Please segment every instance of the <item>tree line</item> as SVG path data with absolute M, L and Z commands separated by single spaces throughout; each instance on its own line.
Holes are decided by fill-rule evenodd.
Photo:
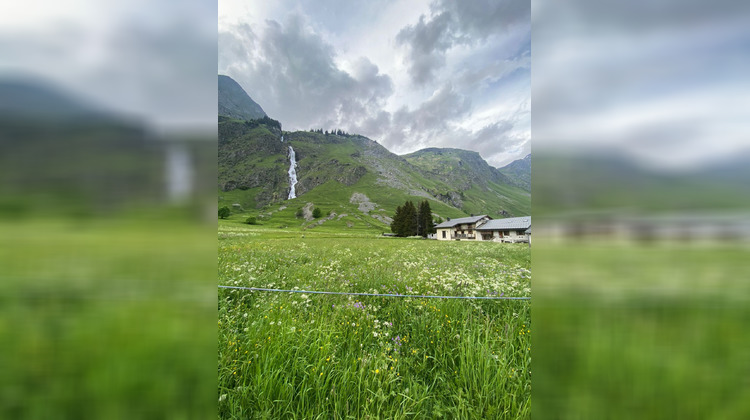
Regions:
M 314 133 L 318 133 L 326 135 L 336 135 L 340 136 L 349 137 L 354 136 L 354 134 L 351 134 L 339 129 L 330 131 L 321 129 L 310 129 L 309 132 Z
M 417 236 L 427 237 L 430 234 L 435 232 L 429 201 L 425 200 L 419 204 L 418 210 L 412 201 L 408 201 L 402 206 L 397 207 L 391 226 L 391 231 L 400 237 Z
M 280 122 L 270 118 L 267 116 L 257 119 L 253 119 L 244 121 L 245 126 L 250 128 L 254 128 L 262 124 L 263 124 L 269 127 L 275 127 L 281 130 L 281 124 Z

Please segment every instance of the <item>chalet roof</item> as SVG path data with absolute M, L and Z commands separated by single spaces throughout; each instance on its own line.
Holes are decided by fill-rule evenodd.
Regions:
M 520 217 L 490 220 L 475 229 L 478 230 L 510 230 L 508 229 L 517 230 L 523 229 L 525 230 L 531 227 L 531 216 L 526 216 L 524 217 Z
M 449 228 L 461 224 L 473 224 L 482 219 L 483 218 L 487 217 L 487 215 L 480 215 L 478 216 L 466 217 L 453 219 L 444 222 L 437 225 L 436 228 Z

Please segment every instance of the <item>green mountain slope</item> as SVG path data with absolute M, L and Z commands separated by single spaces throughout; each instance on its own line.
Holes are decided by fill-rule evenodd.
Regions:
M 518 159 L 499 169 L 499 171 L 508 177 L 514 185 L 516 185 L 523 189 L 530 191 L 531 189 L 531 153 L 522 159 Z
M 256 105 L 238 84 L 226 76 L 219 76 L 219 121 L 218 174 L 219 206 L 231 206 L 239 220 L 248 215 L 255 215 L 263 222 L 276 223 L 280 226 L 295 226 L 324 229 L 372 229 L 386 231 L 397 206 L 408 200 L 416 201 L 429 200 L 434 214 L 440 218 L 461 217 L 473 213 L 489 214 L 493 217 L 530 215 L 530 193 L 513 184 L 511 179 L 486 163 L 477 153 L 458 149 L 427 149 L 404 156 L 395 155 L 373 140 L 357 135 L 299 131 L 283 133 L 280 123 L 261 113 L 251 113 L 251 103 Z M 290 146 L 294 150 L 296 158 L 296 198 L 290 199 Z M 320 207 L 326 215 L 322 221 L 309 217 L 313 207 Z M 237 105 L 228 111 L 225 104 Z
M 437 177 L 438 170 L 428 171 L 410 162 L 408 158 L 395 155 L 376 142 L 362 136 L 326 134 L 309 132 L 283 132 L 275 125 L 259 120 L 243 121 L 220 117 L 219 126 L 219 205 L 233 208 L 241 221 L 241 214 L 258 214 L 260 219 L 283 226 L 315 227 L 319 229 L 372 229 L 386 231 L 395 208 L 407 200 L 420 201 L 426 199 L 430 201 L 433 212 L 441 218 L 465 216 L 470 213 L 485 213 L 496 217 L 530 214 L 530 194 L 510 184 L 475 153 L 467 151 L 466 170 L 460 179 L 454 177 L 457 170 Z M 309 206 L 321 207 L 325 215 L 332 211 L 332 216 L 319 225 L 317 221 L 295 218 L 296 211 Z M 289 146 L 293 147 L 297 161 L 297 198 L 289 200 Z
M 448 186 L 449 192 L 445 194 L 437 193 L 442 197 L 446 197 L 453 205 L 462 209 L 467 213 L 482 213 L 489 214 L 495 217 L 528 215 L 530 211 L 530 191 L 519 188 L 513 180 L 497 169 L 486 163 L 478 153 L 459 149 L 441 148 L 428 148 L 403 156 L 407 161 L 425 172 L 430 179 L 439 180 Z
M 584 153 L 549 153 L 535 155 L 538 163 L 544 170 L 536 173 L 534 179 L 534 189 L 539 198 L 535 204 L 535 214 L 542 216 L 584 211 L 685 212 L 744 210 L 750 206 L 750 183 L 746 182 L 750 174 L 750 156 L 739 156 L 736 160 L 707 168 L 679 173 L 664 172 L 642 167 L 616 151 L 603 150 Z

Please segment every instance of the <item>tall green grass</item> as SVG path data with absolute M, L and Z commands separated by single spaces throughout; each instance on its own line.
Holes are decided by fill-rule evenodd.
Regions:
M 336 296 L 293 293 L 272 293 L 222 289 L 219 293 L 219 418 L 528 418 L 530 414 L 531 346 L 530 301 L 481 301 L 405 298 Z M 528 296 L 530 292 L 529 249 L 522 245 L 394 239 L 382 239 L 370 234 L 320 233 L 281 233 L 277 230 L 222 223 L 219 233 L 219 284 L 293 289 L 412 294 L 487 295 Z
M 112 419 L 152 418 L 194 418 L 214 415 L 216 401 L 208 396 L 216 384 L 210 360 L 215 349 L 215 316 L 211 305 L 216 294 L 210 280 L 214 275 L 210 256 L 214 251 L 212 241 L 206 241 L 205 230 L 185 222 L 121 218 L 104 220 L 38 219 L 0 223 L 0 380 L 0 417 L 11 419 L 103 418 Z
M 535 288 L 534 337 L 535 384 L 533 404 L 534 416 L 544 419 L 592 418 L 633 419 L 659 419 L 663 418 L 702 419 L 707 418 L 740 419 L 750 418 L 750 395 L 747 376 L 750 366 L 747 351 L 750 341 L 746 326 L 750 320 L 747 279 L 750 269 L 746 246 L 741 244 L 625 243 L 604 240 L 574 241 L 558 244 L 537 239 L 534 246 Z

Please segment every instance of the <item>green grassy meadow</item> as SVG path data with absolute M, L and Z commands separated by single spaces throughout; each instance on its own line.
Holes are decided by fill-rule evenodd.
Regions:
M 215 415 L 216 401 L 211 396 L 216 382 L 212 364 L 216 336 L 214 302 L 215 296 L 212 227 L 198 227 L 186 221 L 120 217 L 106 220 L 28 219 L 0 222 L 0 380 L 0 419 L 63 419 L 204 418 Z
M 218 417 L 229 418 L 529 418 L 531 387 L 531 301 L 405 298 L 258 292 L 243 290 L 219 289 L 218 350 Z M 353 231 L 279 229 L 274 226 L 249 226 L 232 219 L 219 222 L 218 284 L 286 289 L 427 295 L 530 296 L 530 253 L 527 245 L 435 241 L 381 237 L 376 229 Z
M 748 278 L 750 267 L 747 245 L 738 243 L 695 244 L 674 242 L 652 243 L 623 243 L 605 240 L 569 241 L 557 244 L 538 238 L 534 246 L 535 291 L 534 340 L 535 383 L 533 404 L 534 416 L 543 419 L 591 418 L 642 419 L 678 418 L 683 419 L 750 419 L 750 394 L 748 384 L 750 338 L 746 332 L 750 316 Z

